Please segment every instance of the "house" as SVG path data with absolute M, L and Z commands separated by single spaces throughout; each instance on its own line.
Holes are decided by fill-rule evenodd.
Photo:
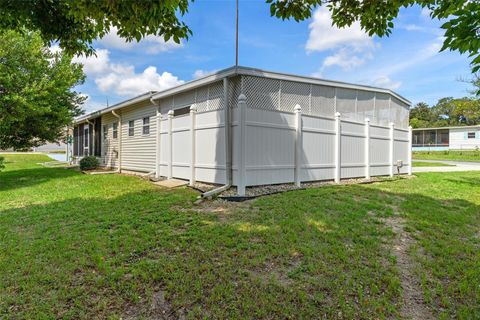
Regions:
M 420 128 L 412 130 L 412 146 L 414 151 L 430 151 L 453 150 L 471 150 L 480 148 L 480 125 L 475 126 L 457 126 L 433 128 Z
M 186 179 L 192 184 L 198 181 L 237 187 L 238 193 L 243 195 L 247 186 L 310 181 L 386 175 L 410 172 L 409 101 L 391 90 L 241 67 L 232 67 L 202 78 L 159 92 L 149 92 L 77 119 L 74 125 L 74 156 L 94 155 L 100 159 L 102 165 L 122 171 L 142 172 L 159 177 Z

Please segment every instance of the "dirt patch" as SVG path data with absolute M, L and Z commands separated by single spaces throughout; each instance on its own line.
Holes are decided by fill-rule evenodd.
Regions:
M 404 219 L 395 214 L 394 216 L 383 219 L 384 223 L 391 228 L 395 235 L 393 246 L 393 252 L 396 258 L 398 267 L 400 274 L 400 278 L 402 289 L 402 307 L 400 311 L 403 319 L 414 319 L 423 320 L 434 319 L 433 315 L 425 303 L 422 290 L 419 282 L 414 273 L 415 263 L 409 255 L 407 251 L 416 242 L 405 230 L 405 223 Z
M 202 213 L 212 213 L 218 216 L 219 222 L 224 222 L 230 219 L 230 218 L 234 212 L 240 210 L 240 211 L 247 210 L 251 211 L 256 209 L 251 206 L 255 200 L 251 200 L 243 202 L 232 202 L 219 199 L 208 201 L 203 201 L 191 208 L 177 208 L 181 211 L 195 212 Z
M 159 290 L 153 293 L 150 303 L 144 301 L 130 307 L 122 318 L 126 320 L 132 320 L 142 318 L 142 319 L 169 320 L 182 320 L 186 319 L 186 313 L 184 309 L 175 310 L 165 296 L 165 291 Z

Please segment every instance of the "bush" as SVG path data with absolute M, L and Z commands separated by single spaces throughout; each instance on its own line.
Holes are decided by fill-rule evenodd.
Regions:
M 98 159 L 94 156 L 88 156 L 83 158 L 82 158 L 79 163 L 81 171 L 82 170 L 92 170 L 98 168 L 99 164 L 99 163 Z
M 4 170 L 5 165 L 4 164 L 4 157 L 1 157 L 0 155 L 0 170 L 1 172 L 3 168 Z

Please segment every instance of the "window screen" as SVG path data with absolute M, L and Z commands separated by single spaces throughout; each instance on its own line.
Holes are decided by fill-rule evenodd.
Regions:
M 188 114 L 190 111 L 190 106 L 186 106 L 188 107 L 185 107 L 177 109 L 174 110 L 174 116 L 178 116 Z
M 144 117 L 143 120 L 143 125 L 142 132 L 144 135 L 148 135 L 150 132 L 150 118 L 148 117 Z
M 118 137 L 118 124 L 116 121 L 114 124 L 113 122 L 112 129 L 112 133 L 113 139 L 117 139 Z
M 129 121 L 128 134 L 130 136 L 134 136 L 134 120 L 130 120 L 132 121 Z
M 108 129 L 107 125 L 103 125 L 103 139 L 106 140 L 107 140 L 108 136 Z

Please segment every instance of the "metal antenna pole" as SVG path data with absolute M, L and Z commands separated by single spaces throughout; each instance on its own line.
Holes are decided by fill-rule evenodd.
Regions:
M 238 41 L 239 23 L 239 0 L 236 0 L 236 55 L 235 66 L 238 67 Z

